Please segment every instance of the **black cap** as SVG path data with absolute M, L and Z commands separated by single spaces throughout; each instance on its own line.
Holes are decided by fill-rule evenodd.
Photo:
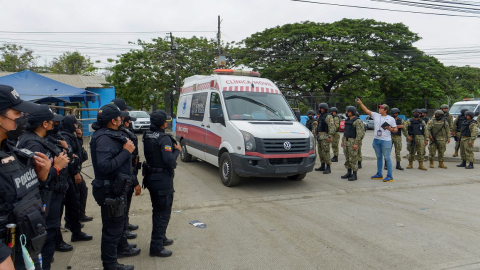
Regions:
M 119 116 L 124 117 L 128 117 L 130 113 L 123 111 L 122 111 L 114 104 L 110 103 L 101 107 L 97 115 L 97 120 L 101 122 L 107 122 L 111 120 L 111 119 L 115 119 Z
M 51 120 L 55 122 L 58 121 L 62 121 L 64 118 L 64 116 L 57 114 L 54 113 L 48 105 L 38 105 L 39 109 L 32 113 L 31 113 L 27 116 L 28 118 L 28 122 L 33 125 L 37 123 L 42 123 L 45 121 L 49 121 Z
M 128 106 L 127 107 L 128 111 L 132 111 L 134 109 L 132 107 Z
M 125 111 L 128 110 L 128 107 L 123 99 L 119 98 L 117 98 L 111 101 L 111 105 L 112 103 L 116 105 L 121 111 Z
M 161 110 L 157 110 L 151 113 L 153 114 L 150 115 L 151 121 L 151 123 L 158 127 L 160 127 L 165 123 L 167 119 L 167 115 L 165 111 Z
M 9 108 L 22 112 L 27 113 L 32 113 L 39 109 L 39 105 L 30 102 L 24 101 L 20 98 L 19 94 L 15 91 L 13 87 L 5 85 L 0 85 L 0 110 L 3 110 Z

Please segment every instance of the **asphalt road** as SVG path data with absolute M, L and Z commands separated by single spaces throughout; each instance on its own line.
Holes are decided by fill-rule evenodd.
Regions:
M 394 172 L 394 182 L 387 183 L 369 178 L 376 173 L 376 163 L 371 145 L 374 131 L 368 131 L 364 143 L 364 160 L 358 181 L 350 182 L 339 178 L 346 172 L 343 166 L 344 156 L 340 155 L 339 162 L 332 165 L 332 174 L 324 175 L 320 172 L 310 172 L 303 181 L 296 182 L 285 179 L 261 178 L 245 179 L 238 187 L 226 188 L 220 181 L 218 168 L 203 162 L 179 163 L 176 171 L 174 211 L 182 211 L 173 213 L 167 235 L 176 241 L 170 248 L 174 256 L 167 258 L 152 258 L 148 256 L 151 227 L 151 206 L 147 189 L 143 191 L 141 196 L 134 197 L 130 219 L 132 223 L 139 224 L 138 238 L 130 241 L 138 244 L 143 251 L 138 257 L 119 259 L 120 263 L 135 265 L 135 269 L 480 269 L 480 252 L 477 245 L 480 234 L 480 218 L 478 213 L 480 182 L 477 175 L 480 167 L 473 170 L 467 170 L 454 166 L 461 161 L 447 162 L 448 170 L 437 168 L 421 171 L 417 169 Z M 56 253 L 53 269 L 65 269 L 69 265 L 74 269 L 102 269 L 100 254 L 101 222 L 99 208 L 90 196 L 87 212 L 94 220 L 85 224 L 84 231 L 95 236 L 91 242 L 73 243 L 74 251 L 66 253 Z M 188 223 L 194 219 L 206 224 L 206 229 L 196 228 Z M 86 175 L 93 176 L 92 167 L 84 169 Z M 454 148 L 450 145 L 446 156 L 451 156 Z M 70 232 L 64 232 L 64 240 L 70 240 Z

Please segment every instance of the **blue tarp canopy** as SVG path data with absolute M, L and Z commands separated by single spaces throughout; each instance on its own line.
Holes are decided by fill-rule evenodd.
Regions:
M 84 89 L 78 88 L 47 78 L 29 70 L 27 70 L 1 77 L 0 78 L 0 84 L 12 86 L 20 95 L 23 100 L 34 102 L 85 102 L 89 101 L 94 102 L 99 98 L 99 95 Z

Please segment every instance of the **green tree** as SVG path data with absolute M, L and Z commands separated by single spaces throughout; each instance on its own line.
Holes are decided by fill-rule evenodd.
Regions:
M 468 97 L 480 97 L 480 89 L 479 91 L 480 83 L 480 68 L 473 67 L 467 66 L 462 67 L 452 66 L 447 67 L 447 68 L 453 81 L 453 90 L 454 94 L 452 96 L 453 99 L 460 99 Z
M 35 58 L 32 50 L 19 45 L 13 44 L 3 44 L 0 48 L 0 70 L 10 72 L 17 72 L 32 68 L 35 64 Z
M 73 52 L 67 52 L 63 53 L 59 58 L 55 57 L 53 61 L 51 62 L 50 67 L 50 72 L 54 73 L 63 74 L 72 74 L 93 75 L 96 73 L 96 69 L 93 63 L 88 56 L 83 56 L 77 51 Z
M 170 111 L 170 90 L 176 89 L 175 78 L 174 58 L 171 48 L 171 43 L 169 38 L 156 38 L 150 43 L 138 40 L 137 44 L 141 46 L 142 50 L 132 50 L 128 53 L 122 54 L 118 60 L 108 60 L 116 64 L 109 70 L 113 73 L 106 79 L 115 86 L 117 90 L 117 95 L 122 98 L 128 103 L 138 108 L 151 108 L 156 109 L 158 105 L 169 113 Z M 209 75 L 216 67 L 217 46 L 214 40 L 195 36 L 191 38 L 174 38 L 174 42 L 179 46 L 175 51 L 176 63 L 179 85 L 180 89 L 183 79 L 193 75 Z M 174 96 L 180 95 L 174 91 Z M 176 105 L 176 101 L 174 101 L 174 108 Z M 224 47 L 228 48 L 228 44 Z

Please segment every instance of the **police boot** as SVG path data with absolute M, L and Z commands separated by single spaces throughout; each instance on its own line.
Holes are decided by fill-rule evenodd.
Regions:
M 315 168 L 315 171 L 325 171 L 325 163 L 321 163 L 321 166 L 317 168 Z
M 384 163 L 384 170 L 387 170 L 388 169 L 386 161 Z
M 453 157 L 458 157 L 458 152 L 457 149 L 453 155 Z
M 133 233 L 129 230 L 125 230 L 126 238 L 129 239 L 134 239 L 138 236 L 137 235 L 136 233 Z
M 428 169 L 423 166 L 423 161 L 419 161 L 419 165 L 418 169 L 423 170 L 427 171 L 426 170 Z
M 330 174 L 331 173 L 330 164 L 328 164 L 327 163 L 326 168 L 323 173 L 324 174 Z
M 348 181 L 353 181 L 357 180 L 357 171 L 353 171 L 353 173 L 348 179 Z
M 338 162 L 338 156 L 334 156 L 331 160 L 331 162 Z
M 117 258 L 131 257 L 136 256 L 140 254 L 141 250 L 140 248 L 133 248 L 132 246 L 128 245 L 127 247 L 122 250 L 118 250 L 117 253 Z
M 151 250 L 149 254 L 152 257 L 167 257 L 171 256 L 173 252 L 164 248 L 163 250 L 159 251 L 153 251 Z
M 434 168 L 434 163 L 433 159 L 431 160 L 430 161 L 430 166 L 428 167 L 433 168 Z
M 129 265 L 117 264 L 116 266 L 112 267 L 104 268 L 104 270 L 134 270 L 134 266 L 133 265 Z
M 474 167 L 472 162 L 470 162 L 468 166 L 465 167 L 465 169 L 473 169 Z
M 138 229 L 139 227 L 140 226 L 136 225 L 128 223 L 127 225 L 127 229 L 130 231 L 133 231 Z
M 464 159 L 461 164 L 457 165 L 457 167 L 466 167 L 466 162 Z
M 358 169 L 361 169 L 362 167 L 362 162 L 360 161 L 358 161 Z
M 343 179 L 348 179 L 352 174 L 352 169 L 348 169 L 347 172 L 348 173 L 340 177 Z
M 405 168 L 408 169 L 412 169 L 413 167 L 413 161 L 410 161 L 409 159 L 409 165 Z
M 439 166 L 437 167 L 446 169 L 448 168 L 444 165 L 443 161 L 439 161 Z
M 396 169 L 398 170 L 402 170 L 403 172 L 404 168 L 402 166 L 401 168 L 400 162 L 397 162 L 396 165 Z

